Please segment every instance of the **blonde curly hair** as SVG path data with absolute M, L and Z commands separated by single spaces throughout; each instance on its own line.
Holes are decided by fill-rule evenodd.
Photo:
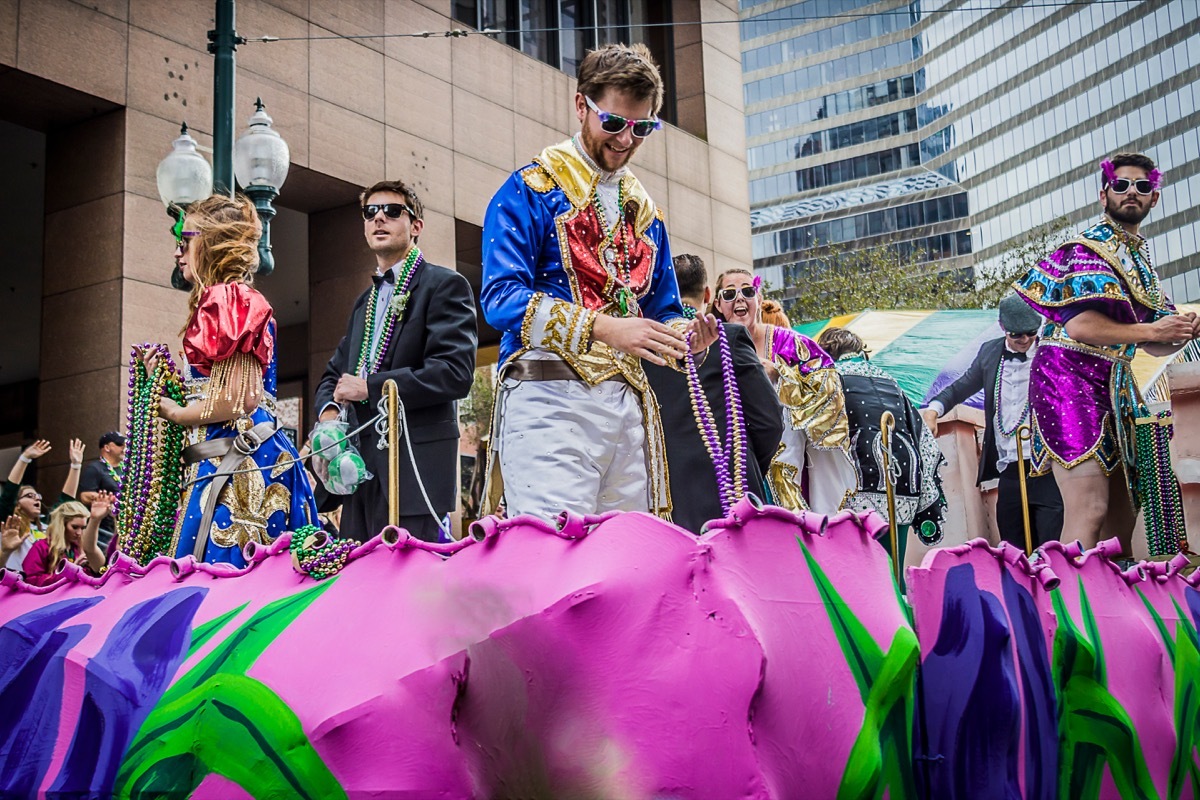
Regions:
M 261 223 L 252 201 L 240 193 L 234 197 L 215 194 L 189 206 L 185 216 L 185 228 L 196 232 L 196 260 L 190 266 L 194 277 L 193 286 L 189 294 L 189 321 L 195 315 L 203 289 L 219 284 L 236 283 L 253 284 L 254 275 L 259 265 L 258 245 L 262 232 Z M 187 330 L 186 323 L 180 334 Z

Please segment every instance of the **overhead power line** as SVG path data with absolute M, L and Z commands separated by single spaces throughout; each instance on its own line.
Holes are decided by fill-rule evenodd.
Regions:
M 353 40 L 407 38 L 461 38 L 469 36 L 497 36 L 511 34 L 517 35 L 582 30 L 608 30 L 614 28 L 650 28 L 737 24 L 756 21 L 756 16 L 744 20 L 738 19 L 674 22 L 649 22 L 620 25 L 565 26 L 530 28 L 504 29 L 489 28 L 481 30 L 462 28 L 439 31 L 425 31 L 406 33 L 300 36 L 285 37 L 265 35 L 245 37 L 246 43 L 263 43 L 344 39 Z M 1101 5 L 1135 5 L 1143 0 L 1059 0 L 1055 1 L 1025 3 L 1018 5 L 978 5 L 922 11 L 923 16 L 969 13 L 979 13 L 1001 10 L 1021 10 L 1035 8 L 1058 8 Z M 869 13 L 857 12 L 817 15 L 800 15 L 785 17 L 771 17 L 770 22 L 806 22 L 824 20 L 840 20 L 889 15 L 908 15 L 913 12 L 907 6 L 890 10 Z

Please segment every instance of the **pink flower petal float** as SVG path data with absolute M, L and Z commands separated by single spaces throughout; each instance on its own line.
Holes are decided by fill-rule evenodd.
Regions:
M 1175 560 L 1119 571 L 1105 546 L 1090 552 L 1050 545 L 1035 566 L 1014 550 L 977 543 L 934 552 L 908 576 L 908 600 L 897 591 L 878 516 L 796 514 L 744 500 L 700 538 L 643 514 L 481 521 L 472 540 L 430 546 L 393 529 L 350 552 L 340 572 L 319 582 L 294 568 L 287 536 L 249 553 L 244 571 L 160 558 L 143 567 L 121 558 L 98 580 L 69 567 L 49 588 L 30 588 L 9 572 L 0 584 L 0 796 L 415 798 L 821 798 L 1200 797 L 1200 648 L 1196 632 L 1200 597 Z

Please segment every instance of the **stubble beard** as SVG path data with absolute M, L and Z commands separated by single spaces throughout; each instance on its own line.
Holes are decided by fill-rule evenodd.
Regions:
M 635 150 L 636 143 L 631 144 L 630 149 L 622 156 L 618 156 L 605 148 L 603 139 L 592 134 L 588 128 L 584 127 L 581 132 L 584 148 L 587 153 L 600 169 L 606 172 L 614 172 L 623 167 L 628 163 Z M 608 160 L 611 156 L 621 158 L 615 165 Z

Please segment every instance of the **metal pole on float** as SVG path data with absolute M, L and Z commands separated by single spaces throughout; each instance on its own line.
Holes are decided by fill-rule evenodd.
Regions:
M 1019 484 L 1021 504 L 1023 515 L 1023 520 L 1025 543 L 1025 550 L 1027 557 L 1032 555 L 1033 550 L 1025 468 L 1023 442 L 1031 442 L 1032 436 L 1031 426 L 1027 423 L 1019 425 L 1016 434 L 1017 460 L 1019 468 Z
M 382 386 L 387 409 L 388 421 L 387 431 L 388 443 L 388 524 L 399 528 L 399 486 L 400 478 L 399 441 L 399 416 L 398 387 L 395 379 L 388 379 Z
M 895 423 L 895 417 L 891 411 L 885 411 L 881 416 L 880 423 L 882 442 L 884 481 L 886 491 L 888 510 L 889 531 L 892 557 L 897 585 L 900 586 L 902 581 L 902 567 L 899 557 L 897 519 L 895 496 L 895 479 L 891 446 Z

